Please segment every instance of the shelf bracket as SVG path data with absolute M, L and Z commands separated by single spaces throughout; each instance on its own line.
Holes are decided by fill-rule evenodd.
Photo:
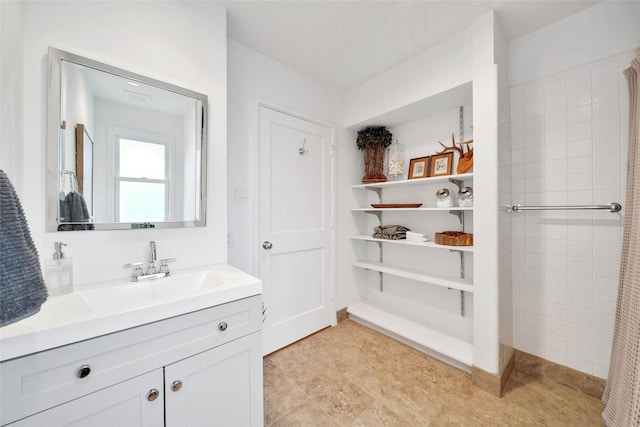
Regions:
M 460 278 L 465 278 L 464 261 L 464 257 L 465 253 L 464 252 L 459 250 L 451 249 L 450 252 L 457 252 L 460 256 Z
M 367 190 L 375 192 L 378 198 L 378 202 L 381 203 L 382 203 L 382 189 L 380 188 L 374 188 L 366 187 Z
M 381 197 L 382 192 L 380 188 L 367 188 L 367 189 L 376 193 L 378 197 L 378 202 L 382 204 L 382 195 Z M 379 225 L 382 226 L 382 212 L 378 211 L 367 211 L 366 213 L 372 214 L 377 216 Z M 383 293 L 384 285 L 383 272 L 378 272 L 379 278 L 379 291 Z M 376 242 L 378 246 L 379 250 L 379 260 L 382 264 L 383 260 L 383 249 L 382 242 Z
M 384 258 L 383 257 L 383 247 L 382 242 L 376 242 L 378 246 L 379 250 L 379 263 L 383 263 Z M 383 286 L 384 284 L 383 273 L 379 272 L 379 290 L 382 294 L 383 290 Z
M 464 292 L 463 290 L 459 290 L 460 294 L 460 314 L 463 318 L 465 314 Z M 453 288 L 447 288 L 450 290 Z
M 459 106 L 459 128 L 460 140 L 461 142 L 464 141 L 464 132 L 463 127 L 464 117 L 463 110 L 464 112 L 463 106 Z
M 464 211 L 458 210 L 449 210 L 448 212 L 453 215 L 455 215 L 458 217 L 460 224 L 460 231 L 464 231 Z
M 464 187 L 464 183 L 462 180 L 451 178 L 449 178 L 449 182 L 450 182 L 456 185 L 457 186 L 459 191 Z
M 379 225 L 382 225 L 382 212 L 378 211 L 365 211 L 366 213 L 376 215 L 378 219 Z
M 383 275 L 382 271 L 378 271 L 378 276 L 379 284 L 378 286 L 381 293 L 384 289 L 384 282 Z M 369 268 L 366 268 L 363 270 L 368 271 L 373 271 Z
M 449 251 L 452 252 L 457 252 L 460 256 L 460 278 L 464 278 L 465 276 L 464 263 L 464 258 L 465 252 L 453 249 Z M 464 298 L 464 291 L 460 289 L 460 314 L 463 318 L 465 313 Z

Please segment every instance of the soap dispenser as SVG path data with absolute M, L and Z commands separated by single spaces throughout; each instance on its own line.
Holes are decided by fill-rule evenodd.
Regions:
M 49 295 L 54 296 L 62 295 L 71 292 L 73 288 L 72 258 L 66 258 L 62 250 L 62 246 L 67 246 L 62 242 L 55 242 L 54 244 L 55 250 L 52 256 L 52 259 L 46 259 L 44 272 L 45 280 L 49 293 Z

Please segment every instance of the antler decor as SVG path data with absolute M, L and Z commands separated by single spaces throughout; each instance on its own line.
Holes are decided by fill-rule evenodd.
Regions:
M 462 157 L 464 153 L 463 152 L 462 148 L 457 146 L 456 145 L 455 139 L 453 133 L 452 134 L 452 146 L 448 147 L 441 142 L 439 140 L 438 142 L 443 148 L 443 150 L 436 153 L 439 154 L 443 154 L 447 152 L 453 151 L 457 151 L 460 155 Z
M 455 151 L 459 153 L 460 156 L 457 168 L 457 173 L 461 174 L 467 172 L 473 165 L 473 148 L 469 148 L 469 144 L 473 143 L 473 139 L 467 141 L 463 141 L 458 144 L 461 146 L 457 146 L 455 140 L 453 133 L 452 136 L 452 146 L 448 147 L 438 140 L 438 142 L 444 149 L 436 153 L 439 154 L 443 154 L 447 152 Z M 464 151 L 464 146 L 468 147 L 467 148 L 467 152 Z

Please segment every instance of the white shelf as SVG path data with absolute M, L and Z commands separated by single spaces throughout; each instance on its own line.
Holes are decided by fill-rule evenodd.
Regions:
M 437 207 L 415 208 L 372 208 L 374 207 L 366 208 L 353 208 L 352 211 L 357 212 L 376 212 L 399 211 L 446 211 L 444 212 L 453 211 L 472 211 L 474 207 L 459 207 L 454 207 L 443 208 Z
M 447 250 L 453 250 L 465 252 L 473 252 L 473 246 L 457 246 L 443 245 L 437 244 L 433 241 L 425 242 L 413 241 L 405 239 L 398 240 L 380 239 L 374 238 L 370 236 L 366 235 L 358 235 L 356 236 L 351 236 L 351 239 L 358 240 L 373 242 L 377 242 L 395 244 L 414 246 Z
M 361 268 L 380 272 L 429 284 L 442 287 L 460 290 L 467 292 L 473 293 L 474 289 L 472 281 L 468 279 L 456 278 L 449 276 L 438 274 L 425 272 L 413 269 L 377 262 L 368 262 L 363 261 L 359 262 L 355 262 L 353 266 Z
M 358 304 L 348 307 L 347 311 L 354 321 L 364 324 L 413 346 L 453 365 L 468 371 L 473 364 L 473 344 L 451 336 L 377 308 L 365 303 Z
M 459 174 L 434 177 L 421 178 L 408 180 L 393 181 L 389 181 L 377 183 L 354 185 L 351 187 L 354 189 L 377 189 L 400 186 L 420 185 L 440 183 L 441 182 L 447 182 L 451 179 L 462 180 L 460 181 L 468 180 L 473 178 L 473 173 L 466 173 L 464 174 Z

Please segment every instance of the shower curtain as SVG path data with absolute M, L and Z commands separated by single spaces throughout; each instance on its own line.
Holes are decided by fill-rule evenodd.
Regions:
M 640 140 L 640 90 L 638 79 L 640 72 L 640 47 L 630 66 L 624 72 L 628 84 L 629 96 L 629 129 L 628 170 L 625 207 L 625 218 L 619 288 L 610 367 L 603 398 L 606 405 L 602 418 L 608 427 L 621 426 L 640 426 L 640 198 L 635 197 L 640 191 L 640 157 L 638 151 Z

